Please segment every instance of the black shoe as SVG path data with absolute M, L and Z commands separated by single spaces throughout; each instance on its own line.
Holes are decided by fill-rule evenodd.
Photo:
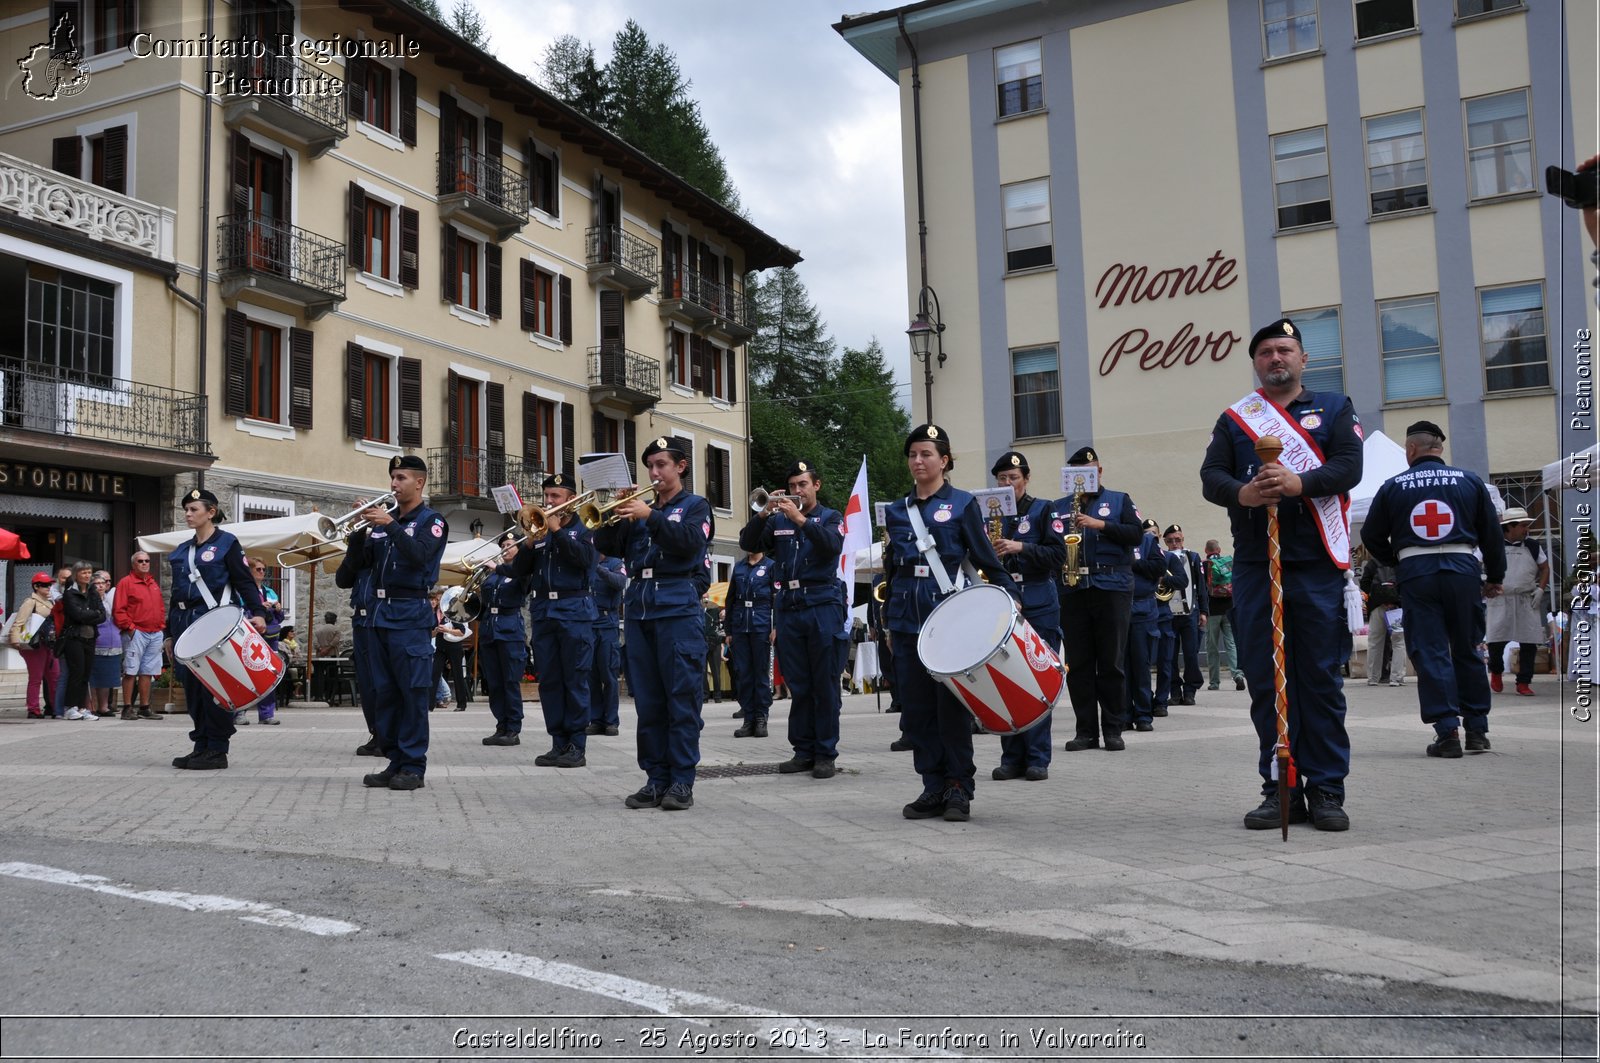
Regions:
M 890 744 L 890 750 L 898 752 L 905 751 L 909 751 L 914 749 L 914 745 L 910 740 L 903 739 L 897 739 Z
M 1065 743 L 1064 750 L 1070 752 L 1099 747 L 1099 739 L 1094 737 L 1079 736 Z
M 580 750 L 574 745 L 570 745 L 554 760 L 554 766 L 558 768 L 574 768 L 587 766 L 584 751 Z
M 1197 703 L 1192 695 L 1186 695 L 1181 698 L 1179 703 L 1184 706 L 1193 706 Z
M 1103 748 L 1108 751 L 1121 751 L 1125 750 L 1125 740 L 1119 735 L 1106 734 L 1103 738 Z
M 191 760 L 200 755 L 201 751 L 196 750 L 190 753 L 173 758 L 171 763 L 174 768 L 181 769 L 187 769 Z
M 665 790 L 652 784 L 647 784 L 638 791 L 624 798 L 625 805 L 631 809 L 655 808 L 661 805 Z
M 944 793 L 923 793 L 913 802 L 903 807 L 903 816 L 908 819 L 923 819 L 940 817 L 944 812 L 947 804 Z
M 1342 808 L 1342 799 L 1322 790 L 1310 790 L 1307 795 L 1310 820 L 1316 829 L 1324 831 L 1344 831 L 1349 829 L 1349 817 Z
M 1236 691 L 1242 691 L 1246 689 L 1246 684 L 1243 677 L 1235 677 L 1235 687 Z
M 487 746 L 515 746 L 520 745 L 520 735 L 507 732 L 498 732 L 483 739 L 482 743 Z
M 885 711 L 886 714 L 897 714 L 902 712 L 902 708 L 898 703 L 892 702 L 890 706 Z
M 694 800 L 691 786 L 681 783 L 675 783 L 660 797 L 659 808 L 664 811 L 684 810 L 693 806 Z
M 800 757 L 797 755 L 779 764 L 778 769 L 779 774 L 793 774 L 809 772 L 815 767 L 815 760 Z
M 1244 824 L 1247 829 L 1256 830 L 1274 829 L 1280 827 L 1280 814 L 1278 797 L 1275 793 L 1265 797 L 1260 805 L 1244 816 Z M 1289 822 L 1293 824 L 1306 822 L 1307 814 L 1305 802 L 1299 793 L 1290 795 Z
M 765 716 L 756 718 L 753 727 L 752 736 L 758 738 L 765 738 L 769 737 L 767 720 Z
M 1426 747 L 1426 752 L 1429 757 L 1456 759 L 1463 757 L 1463 751 L 1458 730 L 1453 729 L 1448 732 Z
M 745 712 L 742 708 L 731 713 L 731 718 L 740 719 L 745 716 Z
M 1467 731 L 1465 738 L 1465 751 L 1471 753 L 1489 751 L 1491 747 L 1488 735 L 1482 732 Z
M 1169 714 L 1168 708 L 1163 705 L 1152 706 L 1152 717 L 1167 717 Z
M 970 818 L 970 800 L 964 790 L 959 787 L 951 787 L 944 793 L 944 801 L 945 805 L 942 815 L 944 820 L 953 822 L 966 821 Z
M 1044 781 L 1048 779 L 1048 769 L 1040 766 L 1030 766 L 1025 770 L 1023 778 L 1027 781 Z
M 1151 732 L 1154 730 L 1152 722 L 1137 719 L 1134 723 L 1134 730 L 1138 732 Z
M 392 790 L 403 791 L 419 789 L 424 787 L 424 780 L 421 775 L 408 771 L 400 771 L 391 777 L 388 783 L 388 788 Z
M 735 737 L 753 737 L 755 734 L 754 722 L 750 720 L 746 720 L 741 727 L 736 730 L 733 735 Z
M 546 753 L 538 755 L 534 760 L 535 766 L 554 766 L 561 755 L 562 751 L 552 750 Z
M 619 733 L 619 728 L 614 725 L 607 725 L 604 729 L 603 734 L 606 736 L 617 736 Z
M 586 729 L 586 734 L 590 736 L 599 736 L 604 734 L 605 728 L 603 724 L 595 723 L 591 723 Z
M 453 710 L 456 712 L 466 712 L 466 705 L 459 705 Z
M 835 760 L 831 758 L 817 760 L 811 770 L 812 777 L 816 779 L 825 779 L 834 777 L 836 773 L 836 767 Z
M 228 768 L 227 754 L 220 751 L 210 750 L 195 754 L 187 759 L 185 766 L 188 770 L 219 770 Z
M 137 714 L 139 719 L 160 721 L 162 717 L 151 710 L 150 705 L 139 705 Z
M 362 780 L 364 786 L 374 788 L 386 788 L 397 773 L 394 768 L 386 768 L 382 771 L 365 775 Z
M 1021 766 L 1002 764 L 992 770 L 991 776 L 994 781 L 1007 781 L 1021 778 L 1024 774 L 1024 770 Z
M 382 757 L 383 753 L 379 740 L 373 735 L 368 742 L 357 747 L 355 751 L 355 755 L 359 756 Z

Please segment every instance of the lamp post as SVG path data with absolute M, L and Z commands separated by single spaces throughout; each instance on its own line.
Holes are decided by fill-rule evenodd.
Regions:
M 484 523 L 481 519 L 474 519 L 469 526 L 469 530 L 474 538 L 480 538 L 484 529 Z
M 938 366 L 943 367 L 947 357 L 942 344 L 942 335 L 946 327 L 942 320 L 938 298 L 931 286 L 924 285 L 919 292 L 917 313 L 906 333 L 909 340 L 913 357 L 920 359 L 924 367 L 925 411 L 927 422 L 933 422 L 932 392 L 933 378 L 933 359 L 936 355 Z

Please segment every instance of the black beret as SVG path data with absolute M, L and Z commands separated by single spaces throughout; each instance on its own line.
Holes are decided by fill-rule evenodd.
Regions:
M 563 488 L 575 491 L 575 480 L 570 474 L 563 472 L 557 472 L 545 478 L 541 485 L 543 489 L 558 488 Z
M 919 442 L 931 442 L 949 447 L 949 438 L 942 428 L 936 425 L 929 423 L 918 426 L 907 436 L 904 447 L 904 453 L 908 455 L 912 445 Z
M 994 476 L 1005 470 L 1012 469 L 1019 469 L 1025 477 L 1031 475 L 1029 464 L 1024 455 L 1015 451 L 1007 451 L 998 458 L 990 471 Z
M 1141 530 L 1159 530 L 1159 525 L 1155 520 L 1146 518 L 1141 525 Z
M 786 479 L 809 475 L 816 477 L 817 471 L 814 464 L 804 460 L 800 460 L 793 463 L 789 468 L 786 474 Z
M 1163 536 L 1171 535 L 1175 533 L 1182 534 L 1183 532 L 1181 525 L 1174 524 L 1167 527 L 1163 532 Z
M 195 501 L 204 502 L 214 506 L 220 505 L 218 498 L 213 493 L 206 489 L 202 488 L 196 488 L 187 493 L 184 497 L 184 504 Z
M 426 473 L 427 469 L 425 461 L 417 455 L 408 454 L 392 456 L 389 466 L 391 472 L 402 469 Z
M 1422 420 L 1409 425 L 1405 432 L 1406 436 L 1417 434 L 1427 434 L 1437 437 L 1441 442 L 1447 438 L 1441 428 L 1432 421 Z
M 665 452 L 672 454 L 678 459 L 687 460 L 690 451 L 678 437 L 663 437 L 656 438 L 646 446 L 642 454 L 642 458 L 647 460 L 656 453 Z
M 1082 465 L 1094 463 L 1098 463 L 1100 459 L 1094 449 L 1089 446 L 1084 446 L 1075 451 L 1069 458 L 1067 464 L 1072 465 Z
M 1252 358 L 1257 347 L 1267 339 L 1286 336 L 1293 339 L 1298 343 L 1303 343 L 1302 334 L 1290 319 L 1281 318 L 1260 329 L 1255 333 L 1250 342 L 1249 351 Z

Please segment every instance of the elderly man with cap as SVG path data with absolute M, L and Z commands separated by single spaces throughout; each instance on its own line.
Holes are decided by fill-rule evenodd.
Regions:
M 1350 822 L 1343 808 L 1350 754 L 1340 667 L 1349 645 L 1342 594 L 1350 561 L 1348 495 L 1362 475 L 1362 434 L 1352 402 L 1343 394 L 1311 391 L 1301 383 L 1308 359 L 1297 327 L 1284 318 L 1257 331 L 1250 343 L 1252 366 L 1262 385 L 1227 408 L 1216 423 L 1200 470 L 1204 497 L 1228 510 L 1234 541 L 1234 610 L 1239 662 L 1250 691 L 1264 801 L 1244 817 L 1247 829 L 1276 829 L 1279 815 L 1274 757 L 1277 726 L 1273 661 L 1274 625 L 1269 569 L 1268 505 L 1277 507 L 1282 567 L 1282 604 L 1289 747 L 1302 789 L 1291 802 L 1291 821 L 1310 819 L 1318 830 L 1346 831 Z M 1275 435 L 1285 448 L 1275 462 L 1263 463 L 1254 448 L 1257 438 Z
M 708 500 L 685 490 L 681 479 L 688 468 L 690 445 L 675 437 L 658 437 L 645 447 L 642 458 L 649 479 L 655 483 L 653 504 L 643 491 L 619 503 L 613 511 L 618 520 L 597 530 L 594 544 L 605 555 L 623 558 L 631 578 L 624 597 L 626 669 L 638 716 L 638 762 L 647 777 L 643 787 L 623 800 L 627 807 L 683 810 L 692 807 L 695 770 L 699 760 L 705 645 L 702 631 L 701 582 L 706 578 L 707 544 L 714 532 L 714 520 Z
M 1506 548 L 1488 489 L 1475 473 L 1446 464 L 1441 456 L 1445 433 L 1433 422 L 1419 421 L 1406 428 L 1405 448 L 1409 469 L 1382 484 L 1374 497 L 1362 529 L 1362 542 L 1378 561 L 1397 565 L 1408 652 L 1415 668 L 1422 720 L 1435 728 L 1436 740 L 1425 749 L 1431 757 L 1460 758 L 1464 753 L 1458 727 L 1465 723 L 1467 751 L 1480 752 L 1490 749 L 1487 733 L 1491 691 L 1477 650 L 1485 637 L 1485 599 L 1499 596 L 1507 568 Z
M 1059 650 L 1061 643 L 1059 598 L 1055 589 L 1065 557 L 1063 539 L 1050 528 L 1050 501 L 1033 497 L 1026 492 L 1031 471 L 1025 456 L 1013 450 L 1000 455 L 991 470 L 998 486 L 1011 488 L 1016 498 L 1016 515 L 1000 517 L 1000 538 L 993 546 L 1013 583 L 1020 589 L 1023 615 L 1043 639 Z M 1028 781 L 1045 781 L 1051 759 L 1051 726 L 1049 717 L 1022 734 L 1001 736 L 1001 762 L 991 773 L 997 782 L 1021 777 Z
M 1489 680 L 1491 691 L 1503 692 L 1504 657 L 1508 642 L 1519 642 L 1518 661 L 1515 673 L 1515 690 L 1518 695 L 1535 696 L 1531 684 L 1539 646 L 1545 642 L 1544 597 L 1549 584 L 1550 570 L 1546 554 L 1541 544 L 1529 535 L 1533 521 L 1522 507 L 1509 507 L 1500 518 L 1506 558 L 1506 572 L 1501 596 L 1488 600 L 1486 637 L 1489 651 Z
M 1068 691 L 1076 719 L 1076 735 L 1063 746 L 1068 752 L 1100 747 L 1113 752 L 1125 749 L 1122 733 L 1130 724 L 1124 666 L 1133 595 L 1132 550 L 1142 542 L 1141 515 L 1128 494 L 1106 488 L 1102 477 L 1098 491 L 1056 499 L 1052 508 L 1052 530 L 1059 534 L 1081 533 L 1076 583 L 1059 582 Z M 1068 465 L 1095 465 L 1103 477 L 1104 467 L 1094 448 L 1085 445 L 1068 458 Z
M 843 544 L 843 515 L 817 502 L 821 480 L 812 464 L 798 460 L 788 470 L 785 495 L 775 496 L 739 533 L 740 548 L 769 555 L 774 562 L 776 646 L 780 667 L 791 688 L 787 736 L 795 753 L 778 768 L 784 774 L 809 772 L 817 780 L 835 776 L 841 705 L 840 664 L 848 635 L 844 586 L 839 578 L 839 562 Z
M 171 552 L 172 588 L 165 627 L 169 655 L 178 638 L 205 613 L 236 598 L 259 632 L 266 629 L 264 604 L 237 537 L 217 526 L 219 501 L 211 491 L 197 487 L 183 497 L 184 520 L 194 537 Z M 190 669 L 180 662 L 174 667 L 183 683 L 187 710 L 195 728 L 190 732 L 193 752 L 172 759 L 173 767 L 191 770 L 227 769 L 230 738 L 235 732 L 235 715 L 231 706 L 221 706 Z
M 429 589 L 437 582 L 441 558 L 449 535 L 445 519 L 423 502 L 428 467 L 417 455 L 398 455 L 389 460 L 390 486 L 395 498 L 393 509 L 373 505 L 360 514 L 367 527 L 351 536 L 346 552 L 352 557 L 344 578 L 354 587 L 362 570 L 367 571 L 371 618 L 368 671 L 377 746 L 388 759 L 387 768 L 363 777 L 364 786 L 405 791 L 423 787 L 429 743 L 429 707 L 434 703 L 432 633 L 436 618 L 429 600 Z
M 1184 582 L 1171 599 L 1174 644 L 1171 662 L 1171 692 L 1180 705 L 1195 705 L 1195 693 L 1203 682 L 1199 661 L 1199 640 L 1208 618 L 1209 605 L 1202 559 L 1197 552 L 1185 548 L 1185 536 L 1181 526 L 1173 523 L 1162 532 L 1165 548 L 1184 573 Z

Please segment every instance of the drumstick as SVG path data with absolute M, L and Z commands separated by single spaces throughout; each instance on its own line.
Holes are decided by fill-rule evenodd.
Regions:
M 1267 507 L 1269 570 L 1276 721 L 1276 755 L 1280 822 L 1283 840 L 1288 840 L 1290 793 L 1295 784 L 1295 771 L 1289 748 L 1287 686 L 1285 657 L 1281 546 L 1277 503 L 1269 503 Z M 1275 463 L 1283 448 L 1281 440 L 1271 435 L 1263 435 L 1256 440 L 1254 448 L 1263 465 Z

